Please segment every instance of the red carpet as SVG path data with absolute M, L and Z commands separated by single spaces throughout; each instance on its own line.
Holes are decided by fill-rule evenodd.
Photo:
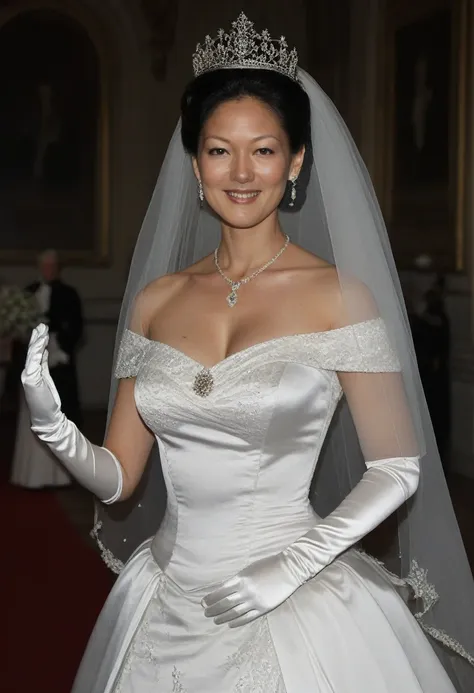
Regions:
M 0 641 L 0 693 L 70 693 L 73 680 L 94 623 L 113 582 L 113 577 L 96 553 L 85 544 L 59 505 L 53 492 L 44 491 L 30 492 L 12 487 L 0 481 L 0 610 L 2 626 Z

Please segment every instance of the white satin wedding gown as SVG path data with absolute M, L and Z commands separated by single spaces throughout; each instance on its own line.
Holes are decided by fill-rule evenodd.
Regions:
M 157 438 L 168 492 L 168 509 L 157 535 L 139 548 L 125 566 L 99 618 L 76 679 L 73 693 L 454 693 L 454 689 L 426 637 L 399 594 L 395 579 L 371 558 L 355 549 L 346 552 L 265 617 L 239 628 L 217 625 L 205 616 L 200 602 L 216 585 L 255 560 L 283 549 L 319 521 L 307 498 L 320 449 L 342 392 L 336 371 L 390 372 L 398 369 L 380 320 L 372 320 L 353 327 L 321 333 L 283 337 L 258 344 L 226 358 L 206 373 L 201 364 L 176 349 L 126 331 L 117 366 L 117 377 L 136 377 L 135 396 L 139 412 Z M 199 373 L 211 390 L 206 398 L 198 395 L 192 388 Z

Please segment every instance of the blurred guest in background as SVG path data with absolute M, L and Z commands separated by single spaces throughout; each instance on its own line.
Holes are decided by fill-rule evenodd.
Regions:
M 49 250 L 41 254 L 38 261 L 39 280 L 28 286 L 27 290 L 35 296 L 43 321 L 49 325 L 50 332 L 49 355 L 48 361 L 51 374 L 60 396 L 63 410 L 77 425 L 81 425 L 81 417 L 76 365 L 76 352 L 82 337 L 83 329 L 82 308 L 79 296 L 75 289 L 62 281 L 60 274 L 60 265 L 57 251 Z M 14 456 L 11 477 L 11 483 L 30 488 L 40 488 L 69 485 L 70 477 L 45 445 L 31 432 L 29 416 L 23 397 L 21 396 Z
M 448 468 L 451 430 L 451 402 L 449 370 L 450 366 L 450 322 L 445 306 L 445 279 L 431 270 L 431 257 L 421 256 L 416 260 L 417 274 L 412 279 L 410 293 L 407 303 L 413 339 L 422 383 L 444 469 Z

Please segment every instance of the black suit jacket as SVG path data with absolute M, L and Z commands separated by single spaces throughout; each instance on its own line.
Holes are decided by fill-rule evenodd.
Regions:
M 83 331 L 83 325 L 82 306 L 77 290 L 58 279 L 51 282 L 51 291 L 50 308 L 46 315 L 49 321 L 49 326 L 50 332 L 56 333 L 58 343 L 61 349 L 70 356 L 73 361 L 75 351 L 82 337 Z M 35 282 L 27 287 L 27 291 L 35 294 L 40 285 L 40 282 Z

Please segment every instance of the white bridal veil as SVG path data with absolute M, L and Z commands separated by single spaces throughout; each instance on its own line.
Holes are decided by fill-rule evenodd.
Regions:
M 414 613 L 427 632 L 458 690 L 466 693 L 474 691 L 474 584 L 447 489 L 417 368 L 407 316 L 385 226 L 370 179 L 352 138 L 335 107 L 313 79 L 300 69 L 299 79 L 311 102 L 313 160 L 304 204 L 296 212 L 280 214 L 282 227 L 292 241 L 333 263 L 338 270 L 347 313 L 354 324 L 365 318 L 359 292 L 354 290 L 354 279 L 365 284 L 374 298 L 400 362 L 403 381 L 421 455 L 421 478 L 418 492 L 399 512 L 385 534 L 392 540 L 379 542 L 377 556 L 404 581 Z M 137 293 L 149 282 L 162 275 L 179 270 L 212 251 L 220 243 L 219 224 L 207 211 L 199 206 L 196 183 L 189 157 L 183 150 L 179 124 L 172 138 L 136 245 L 118 326 L 115 357 Z M 94 532 L 108 565 L 118 572 L 122 563 L 141 542 L 156 533 L 164 509 L 165 495 L 156 445 L 139 488 L 131 500 L 113 507 L 98 506 Z M 344 399 L 331 426 L 313 484 L 312 501 L 318 514 L 324 515 L 334 508 L 359 480 L 364 471 L 363 442 L 358 439 Z M 397 423 L 396 404 L 387 392 L 386 406 L 393 407 L 394 427 Z M 109 412 L 114 401 L 116 381 L 112 380 Z

